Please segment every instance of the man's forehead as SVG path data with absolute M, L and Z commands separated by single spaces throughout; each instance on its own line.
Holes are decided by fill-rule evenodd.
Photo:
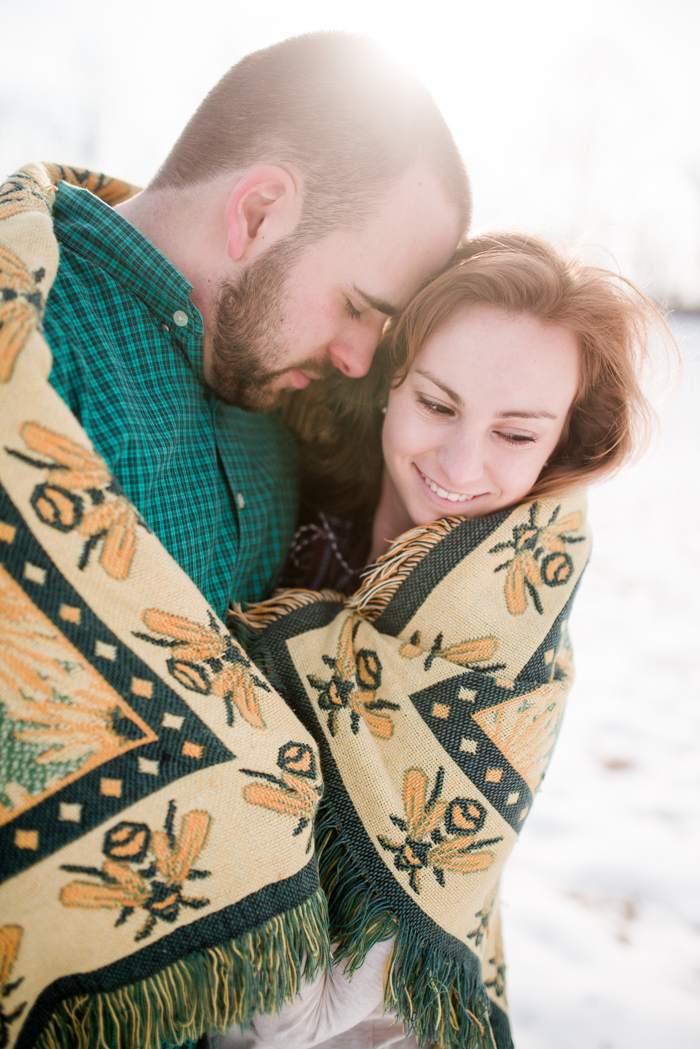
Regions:
M 459 213 L 440 180 L 428 167 L 415 164 L 385 197 L 383 208 L 376 213 L 374 222 L 367 225 L 365 242 L 374 260 L 374 279 L 365 278 L 355 281 L 358 288 L 392 308 L 394 313 L 400 311 L 421 284 L 448 264 L 463 233 Z

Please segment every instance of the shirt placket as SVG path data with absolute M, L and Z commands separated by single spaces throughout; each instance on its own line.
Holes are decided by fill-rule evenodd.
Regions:
M 257 557 L 260 544 L 260 537 L 255 527 L 254 500 L 254 478 L 246 466 L 249 460 L 242 449 L 236 449 L 234 436 L 230 427 L 224 428 L 220 418 L 221 403 L 212 395 L 212 422 L 219 459 L 226 476 L 232 513 L 237 529 L 237 548 L 228 561 L 231 576 L 230 591 L 232 600 L 245 591 L 251 568 Z

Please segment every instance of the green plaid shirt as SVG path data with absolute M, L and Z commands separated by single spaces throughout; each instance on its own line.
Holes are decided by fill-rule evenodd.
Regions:
M 257 601 L 268 595 L 286 558 L 297 510 L 297 456 L 293 438 L 276 415 L 251 414 L 221 403 L 204 384 L 202 368 L 202 320 L 189 298 L 192 286 L 138 230 L 90 192 L 60 182 L 54 212 L 54 229 L 60 245 L 60 265 L 47 305 L 43 329 L 54 356 L 51 383 L 71 409 L 146 522 L 221 616 L 232 600 Z

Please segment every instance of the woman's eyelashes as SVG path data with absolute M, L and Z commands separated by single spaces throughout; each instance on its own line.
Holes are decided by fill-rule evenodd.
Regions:
M 449 419 L 456 415 L 456 410 L 452 407 L 431 399 L 425 395 L 417 394 L 417 401 L 422 410 L 430 416 L 436 416 Z M 497 437 L 514 446 L 536 443 L 539 439 L 538 435 L 518 433 L 497 429 L 493 431 Z
M 531 435 L 508 433 L 502 431 L 498 431 L 499 435 L 500 436 L 509 443 L 517 445 L 527 443 L 535 443 L 538 439 L 536 435 Z
M 455 414 L 454 409 L 448 406 L 432 400 L 422 395 L 418 395 L 417 399 L 420 406 L 424 408 L 428 414 L 447 416 L 452 416 Z

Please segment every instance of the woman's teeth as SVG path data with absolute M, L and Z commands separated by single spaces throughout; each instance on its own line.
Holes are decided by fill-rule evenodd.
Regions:
M 449 492 L 439 486 L 420 471 L 419 471 L 423 479 L 429 488 L 441 498 L 454 502 L 462 502 L 467 501 L 473 497 L 459 493 Z

